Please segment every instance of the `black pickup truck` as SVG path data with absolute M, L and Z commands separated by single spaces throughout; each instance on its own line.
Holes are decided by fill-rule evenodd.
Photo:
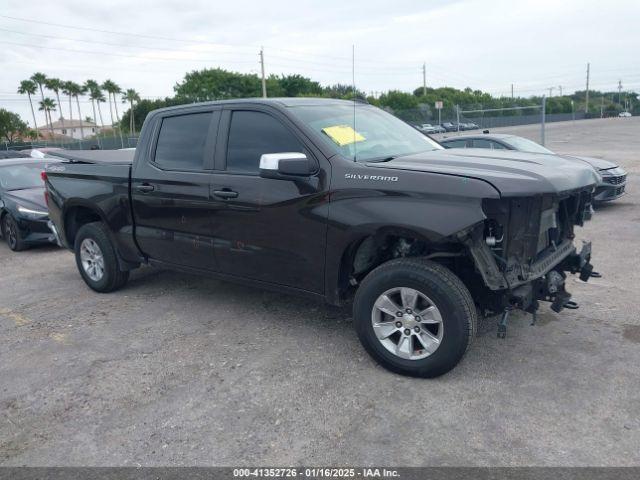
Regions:
M 566 273 L 577 273 L 585 282 L 592 274 L 589 243 L 578 252 L 573 244 L 575 228 L 591 217 L 591 200 L 598 177 L 591 167 L 549 156 L 512 151 L 448 150 L 388 113 L 367 104 L 336 100 L 300 99 L 257 99 L 206 103 L 156 110 L 147 116 L 136 151 L 56 152 L 67 161 L 49 166 L 45 175 L 50 216 L 61 244 L 75 251 L 77 266 L 85 282 L 95 291 L 108 292 L 124 286 L 130 271 L 144 264 L 159 265 L 326 300 L 337 305 L 352 301 L 355 328 L 365 349 L 386 368 L 405 374 L 430 378 L 447 372 L 459 362 L 475 334 L 478 315 L 503 315 L 498 332 L 504 335 L 509 311 L 519 308 L 535 315 L 540 301 L 548 301 L 555 312 L 574 305 L 565 289 Z

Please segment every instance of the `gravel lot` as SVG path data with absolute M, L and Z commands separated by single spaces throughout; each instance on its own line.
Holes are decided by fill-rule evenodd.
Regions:
M 544 304 L 537 326 L 525 315 L 514 316 L 506 340 L 496 339 L 494 319 L 483 322 L 477 339 L 461 364 L 452 373 L 435 380 L 410 379 L 389 373 L 376 365 L 361 348 L 351 325 L 350 311 L 207 279 L 148 268 L 136 271 L 126 289 L 105 296 L 90 291 L 80 279 L 71 253 L 48 246 L 13 255 L 4 243 L 0 246 L 0 465 L 372 465 L 410 466 L 429 465 L 640 465 L 640 258 L 640 118 L 555 123 L 547 126 L 547 146 L 558 151 L 602 157 L 617 161 L 629 171 L 628 195 L 598 210 L 592 222 L 577 235 L 594 241 L 594 265 L 604 276 L 584 284 L 572 279 L 567 283 L 581 309 L 556 315 Z M 539 125 L 504 129 L 539 140 Z

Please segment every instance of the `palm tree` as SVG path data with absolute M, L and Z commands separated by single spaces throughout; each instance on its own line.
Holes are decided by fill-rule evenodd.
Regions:
M 41 94 L 41 98 L 43 102 L 45 99 L 43 90 L 43 86 L 46 82 L 47 78 L 45 74 L 38 72 L 31 76 L 31 80 L 37 84 L 39 88 Z
M 130 117 L 129 121 L 130 125 L 130 134 L 135 135 L 134 109 L 134 102 L 139 102 L 140 98 L 139 94 L 133 89 L 127 89 L 124 94 L 122 99 L 122 103 L 130 103 Z
M 59 93 L 63 86 L 63 82 L 59 79 L 55 78 L 47 78 L 45 82 L 46 88 L 54 92 L 56 96 L 58 105 L 60 106 L 60 119 L 63 130 L 65 127 L 64 122 L 64 118 L 61 105 Z
M 38 130 L 35 113 L 31 96 L 35 94 L 37 90 L 37 85 L 31 80 L 22 80 L 17 93 L 22 94 L 26 94 L 29 100 L 33 118 L 35 131 L 37 132 Z
M 39 110 L 45 112 L 46 119 L 48 118 L 50 130 L 53 139 L 54 136 L 54 132 L 52 124 L 51 115 L 51 111 L 55 111 L 57 106 L 53 99 L 47 97 L 43 99 L 40 103 Z
M 106 101 L 102 91 L 99 89 L 96 90 L 91 92 L 91 94 L 92 98 L 96 101 L 98 109 L 98 112 L 102 129 L 104 129 L 104 124 L 103 117 L 101 112 L 100 103 L 105 103 Z
M 114 82 L 110 80 L 106 80 L 102 85 L 102 89 L 108 92 L 110 105 L 111 116 L 112 120 L 112 124 L 114 124 L 113 119 L 113 111 L 111 111 L 111 97 L 113 94 L 113 103 L 115 108 L 116 116 L 116 121 L 119 122 L 119 116 L 117 108 L 117 103 L 116 94 L 121 92 L 121 88 Z
M 89 100 L 91 100 L 91 107 L 93 110 L 93 120 L 97 125 L 98 121 L 96 115 L 96 102 L 95 102 L 97 94 L 100 90 L 100 85 L 94 80 L 87 80 L 84 84 L 85 91 L 89 93 Z
M 121 92 L 120 87 L 114 82 L 110 80 L 106 80 L 102 85 L 102 89 L 108 91 L 110 112 L 112 124 L 112 128 L 117 128 L 120 138 L 122 147 L 124 147 L 124 142 L 121 128 L 119 128 L 119 117 L 117 107 L 116 94 Z M 113 102 L 115 109 L 116 113 L 116 117 L 117 123 L 114 123 L 113 118 L 113 112 L 111 109 L 111 97 L 113 94 Z
M 85 91 L 84 87 L 72 81 L 69 81 L 64 83 L 65 91 L 69 96 L 70 102 L 70 109 L 71 107 L 71 97 L 75 98 L 77 106 L 78 115 L 80 126 L 81 134 L 81 138 L 84 139 L 83 122 L 82 117 L 79 100 L 79 95 L 82 95 Z
M 74 98 L 75 96 L 77 106 L 79 122 L 80 122 L 81 138 L 84 139 L 84 135 L 83 122 L 80 106 L 79 97 L 79 95 L 82 95 L 86 93 L 86 90 L 84 86 L 76 85 L 78 87 L 74 89 Z
M 62 93 L 68 96 L 69 107 L 70 119 L 70 123 L 73 124 L 73 120 L 72 101 L 73 95 L 72 91 L 74 90 L 75 83 L 70 81 L 67 81 L 62 83 Z

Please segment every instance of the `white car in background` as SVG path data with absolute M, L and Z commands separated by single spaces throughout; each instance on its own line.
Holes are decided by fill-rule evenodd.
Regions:
M 632 117 L 632 114 L 630 112 L 624 111 L 625 112 L 621 112 L 617 115 L 620 117 Z

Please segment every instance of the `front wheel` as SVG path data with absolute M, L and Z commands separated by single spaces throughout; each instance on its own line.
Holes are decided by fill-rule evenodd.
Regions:
M 2 219 L 2 233 L 9 248 L 13 251 L 20 251 L 24 250 L 28 247 L 23 240 L 17 223 L 10 213 L 7 213 Z
M 123 286 L 128 278 L 130 272 L 121 270 L 114 247 L 103 224 L 99 222 L 87 224 L 81 227 L 75 239 L 74 245 L 77 267 L 85 283 L 93 290 L 104 293 L 113 291 Z
M 356 293 L 353 316 L 356 330 L 360 340 L 367 352 L 384 367 L 397 373 L 418 377 L 435 377 L 443 374 L 455 367 L 462 358 L 475 335 L 477 320 L 475 305 L 468 290 L 459 278 L 442 265 L 421 258 L 404 258 L 390 261 L 376 268 L 364 279 Z

